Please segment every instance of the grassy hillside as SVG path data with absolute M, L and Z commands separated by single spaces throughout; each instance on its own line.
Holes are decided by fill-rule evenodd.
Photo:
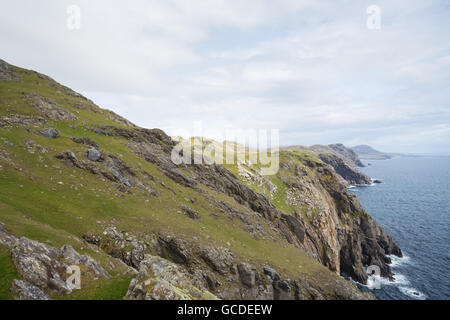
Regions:
M 108 280 L 85 279 L 83 289 L 69 296 L 53 298 L 110 299 L 120 299 L 125 295 L 131 275 L 125 273 L 126 267 L 102 249 L 83 240 L 85 234 L 102 234 L 107 226 L 113 226 L 137 235 L 157 235 L 162 232 L 181 236 L 194 246 L 203 247 L 208 246 L 227 247 L 236 255 L 238 260 L 250 262 L 256 265 L 272 265 L 285 278 L 304 277 L 323 286 L 323 292 L 333 295 L 337 289 L 333 283 L 349 284 L 295 246 L 245 204 L 237 202 L 235 197 L 198 182 L 195 188 L 185 186 L 171 179 L 159 166 L 140 157 L 130 146 L 137 143 L 126 136 L 98 134 L 92 129 L 101 126 L 113 126 L 131 133 L 141 134 L 140 129 L 111 112 L 97 107 L 94 103 L 47 77 L 32 71 L 10 66 L 8 73 L 15 75 L 10 80 L 0 80 L 0 220 L 11 234 L 19 237 L 24 236 L 55 247 L 70 243 L 78 252 L 89 254 L 104 266 L 113 265 L 108 270 L 113 277 Z M 95 174 L 88 170 L 67 164 L 57 157 L 69 149 L 79 160 L 103 170 L 104 163 L 91 163 L 85 156 L 89 146 L 75 142 L 72 138 L 85 138 L 96 143 L 103 154 L 113 156 L 130 169 L 133 186 L 124 186 L 123 181 L 114 181 L 101 174 Z M 0 298 L 11 298 L 8 288 L 12 279 L 18 279 L 6 249 L 0 246 Z M 286 186 L 278 175 L 267 178 L 277 187 L 277 192 L 270 195 L 266 189 L 250 184 L 256 190 L 266 194 L 277 208 L 288 214 L 294 214 L 294 208 L 286 202 Z M 246 219 L 235 219 L 215 204 L 220 201 Z M 43 128 L 53 128 L 59 131 L 59 138 L 52 139 L 40 134 Z M 186 206 L 198 212 L 200 218 L 194 221 L 179 210 Z M 248 225 L 260 225 L 262 236 L 256 237 L 248 231 Z M 305 153 L 299 153 L 295 158 L 310 161 L 320 161 Z M 217 275 L 224 286 L 228 286 L 224 276 Z M 190 176 L 194 176 L 190 169 L 179 169 Z M 235 167 L 229 167 L 231 171 L 238 175 Z M 149 247 L 149 253 L 156 254 Z

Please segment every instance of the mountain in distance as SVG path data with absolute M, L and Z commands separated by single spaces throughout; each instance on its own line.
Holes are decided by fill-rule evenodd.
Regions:
M 356 152 L 361 159 L 362 159 L 385 160 L 393 158 L 393 155 L 387 153 L 381 152 L 367 145 L 359 145 L 351 148 L 352 150 Z
M 87 98 L 43 74 L 14 66 L 0 60 L 0 299 L 320 299 L 374 299 L 371 293 L 359 291 L 345 276 L 361 283 L 367 283 L 366 266 L 379 265 L 383 277 L 392 278 L 389 255 L 401 256 L 402 252 L 390 235 L 365 211 L 355 196 L 348 192 L 347 160 L 335 153 L 299 149 L 279 149 L 280 170 L 272 176 L 261 176 L 261 163 L 244 163 L 203 165 L 177 164 L 171 161 L 171 150 L 178 143 L 161 130 L 140 128 L 112 111 L 103 109 Z M 67 267 L 76 265 L 81 268 L 81 288 L 77 289 L 67 284 Z

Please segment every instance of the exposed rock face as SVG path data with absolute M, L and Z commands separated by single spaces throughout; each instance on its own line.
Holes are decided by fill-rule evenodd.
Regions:
M 209 247 L 203 249 L 200 254 L 202 259 L 217 272 L 224 275 L 228 273 L 234 261 L 235 257 L 229 249 L 221 247 L 217 248 L 213 247 Z
M 332 144 L 328 145 L 331 149 L 339 155 L 352 167 L 364 167 L 364 165 L 360 160 L 358 154 L 353 150 L 344 146 L 343 144 Z
M 113 257 L 121 260 L 126 264 L 134 268 L 138 269 L 141 262 L 144 258 L 145 253 L 148 252 L 149 242 L 138 238 L 136 235 L 123 231 L 119 231 L 114 227 L 108 227 L 103 233 L 102 235 L 87 234 L 82 237 L 89 243 L 97 245 L 107 253 Z
M 102 155 L 100 151 L 94 148 L 92 148 L 87 151 L 87 156 L 89 160 L 96 162 L 96 161 L 100 161 L 102 159 Z
M 301 174 L 302 170 L 294 162 L 281 165 L 280 174 L 289 188 L 291 196 L 288 200 L 298 209 L 296 217 L 285 218 L 300 242 L 303 249 L 332 270 L 349 276 L 363 284 L 368 280 L 364 267 L 373 264 L 380 266 L 382 275 L 389 278 L 392 274 L 388 265 L 389 259 L 385 258 L 385 255 L 393 254 L 401 256 L 401 251 L 392 239 L 364 210 L 354 196 L 348 193 L 345 187 L 336 176 L 334 170 L 328 166 L 319 162 L 306 162 L 317 174 L 313 177 Z
M 0 223 L 0 242 L 8 247 L 11 251 L 11 255 L 12 261 L 24 282 L 17 282 L 12 286 L 21 299 L 41 298 L 45 299 L 45 292 L 57 294 L 70 294 L 73 290 L 66 282 L 68 266 L 72 265 L 85 265 L 88 271 L 100 277 L 109 278 L 108 272 L 102 268 L 99 263 L 87 255 L 80 255 L 71 247 L 66 245 L 59 249 L 38 242 L 24 237 L 17 238 L 7 233 Z
M 360 158 L 365 159 L 377 159 L 384 160 L 392 158 L 392 155 L 378 151 L 367 145 L 357 145 L 359 146 L 352 147 L 352 150 L 356 152 Z
M 19 78 L 14 72 L 14 68 L 10 65 L 4 61 L 0 59 L 0 80 L 3 81 L 9 81 L 18 80 Z
M 334 154 L 344 160 L 347 165 L 352 168 L 357 167 L 364 167 L 364 164 L 361 162 L 357 153 L 351 149 L 346 147 L 342 144 L 332 144 L 328 145 L 315 145 L 305 149 L 312 151 L 312 152 L 317 154 L 324 153 L 330 153 Z
M 162 258 L 154 256 L 146 256 L 144 260 L 141 262 L 138 276 L 132 280 L 125 298 L 132 300 L 185 300 L 218 299 L 204 287 L 202 281 L 196 278 L 190 274 L 182 267 Z
M 322 153 L 318 155 L 322 161 L 334 168 L 337 174 L 341 176 L 347 182 L 352 185 L 371 185 L 371 179 L 362 173 L 351 167 L 346 164 L 343 159 L 333 154 L 329 153 Z
M 196 220 L 200 218 L 200 217 L 199 213 L 195 210 L 189 207 L 187 207 L 183 206 L 182 208 L 181 206 L 181 211 L 185 214 L 190 218 L 194 220 Z
M 42 135 L 48 138 L 50 138 L 54 139 L 59 137 L 60 135 L 59 131 L 55 129 L 51 128 L 46 128 L 48 129 L 42 129 L 41 132 Z
M 161 253 L 163 257 L 167 257 L 176 263 L 187 265 L 192 261 L 192 255 L 193 257 L 192 251 L 188 243 L 178 238 L 166 235 L 160 235 L 158 240 L 161 247 Z
M 39 95 L 34 93 L 24 93 L 29 101 L 29 104 L 33 106 L 40 115 L 51 120 L 74 121 L 78 119 L 75 115 L 68 111 L 62 108 L 57 102 L 53 100 Z
M 89 138 L 84 138 L 70 137 L 71 140 L 75 142 L 80 144 L 84 144 L 90 146 L 94 148 L 99 149 L 99 147 L 97 143 L 91 139 Z
M 41 290 L 37 287 L 33 285 L 28 282 L 20 280 L 13 280 L 12 287 L 11 285 L 11 290 L 15 297 L 19 300 L 50 300 L 50 298 Z
M 43 117 L 39 116 L 35 116 L 15 115 L 10 115 L 6 116 L 0 116 L 0 127 L 21 126 L 29 127 L 30 126 L 39 127 L 43 126 L 46 122 L 46 121 Z
M 258 279 L 258 274 L 256 269 L 252 266 L 246 263 L 239 263 L 238 265 L 237 263 L 237 268 L 240 278 L 241 282 L 245 285 L 251 288 L 255 286 Z

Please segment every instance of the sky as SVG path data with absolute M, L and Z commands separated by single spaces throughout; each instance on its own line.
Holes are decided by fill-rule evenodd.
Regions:
M 83 94 L 102 107 L 113 110 L 140 126 L 148 128 L 160 128 L 170 135 L 194 135 L 195 122 L 202 121 L 203 135 L 220 140 L 225 129 L 279 129 L 281 146 L 343 143 L 349 146 L 367 144 L 383 151 L 393 152 L 450 154 L 450 0 L 420 0 L 352 0 L 278 0 L 134 0 L 130 1 L 82 0 L 16 0 L 2 3 L 0 14 L 0 58 L 12 64 L 41 72 Z M 72 5 L 79 7 L 79 20 L 74 20 L 74 11 L 67 10 Z M 366 10 L 374 4 L 380 9 L 379 17 Z

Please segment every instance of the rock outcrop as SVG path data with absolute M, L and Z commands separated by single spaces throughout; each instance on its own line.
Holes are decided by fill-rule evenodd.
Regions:
M 336 172 L 340 176 L 350 185 L 371 185 L 371 179 L 367 176 L 346 164 L 344 160 L 338 156 L 334 154 L 330 153 L 320 153 L 319 158 L 324 162 L 332 167 Z
M 86 245 L 97 246 L 98 252 L 119 259 L 138 275 L 130 284 L 126 299 L 335 299 L 372 299 L 373 295 L 359 292 L 354 285 L 337 275 L 346 275 L 363 283 L 367 280 L 365 266 L 379 264 L 383 276 L 391 277 L 387 254 L 401 255 L 401 251 L 390 236 L 365 212 L 355 197 L 346 191 L 347 184 L 367 181 L 352 168 L 360 164 L 354 154 L 341 145 L 332 145 L 315 149 L 297 148 L 280 150 L 280 170 L 275 176 L 261 176 L 259 164 L 243 161 L 233 165 L 175 164 L 170 155 L 176 143 L 161 130 L 140 128 L 110 111 L 99 108 L 93 102 L 44 75 L 0 63 L 0 80 L 7 88 L 10 83 L 11 99 L 0 97 L 1 118 L 0 172 L 6 174 L 7 187 L 17 188 L 4 193 L 9 197 L 5 204 L 13 213 L 10 221 L 25 219 L 44 237 L 48 228 L 58 229 L 64 237 L 72 237 L 81 231 Z M 41 299 L 71 292 L 71 287 L 66 282 L 68 265 L 80 265 L 91 277 L 110 277 L 100 264 L 88 256 L 79 254 L 69 245 L 60 249 L 22 237 L 18 238 L 0 228 L 0 242 L 9 249 L 13 263 L 22 279 L 13 282 L 12 289 L 18 299 Z M 18 91 L 15 81 L 25 75 L 31 79 L 27 92 Z M 79 210 L 89 198 L 88 213 Z M 41 201 L 42 194 L 45 200 L 33 209 L 31 201 Z M 24 113 L 17 105 L 26 105 Z
M 139 273 L 136 278 L 132 280 L 125 298 L 131 300 L 208 300 L 217 299 L 214 295 L 205 288 L 201 280 L 197 279 L 181 266 L 168 261 L 168 260 L 155 256 L 146 256 L 144 260 L 140 263 Z
M 17 294 L 19 299 L 48 299 L 47 294 L 70 294 L 73 288 L 66 281 L 68 274 L 68 268 L 72 265 L 85 266 L 87 271 L 98 277 L 109 278 L 109 274 L 98 262 L 87 255 L 80 255 L 70 246 L 66 245 L 59 249 L 50 246 L 24 237 L 18 238 L 8 233 L 0 223 L 0 243 L 4 245 L 10 249 L 12 261 L 18 273 L 22 277 L 22 281 L 15 281 L 12 287 L 12 291 Z

